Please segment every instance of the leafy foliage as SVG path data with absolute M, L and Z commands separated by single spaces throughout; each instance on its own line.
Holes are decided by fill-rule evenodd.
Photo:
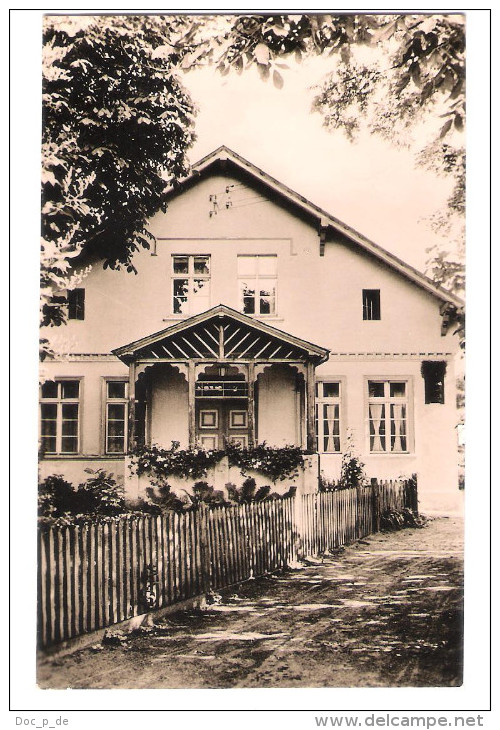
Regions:
M 166 450 L 157 446 L 141 446 L 134 451 L 134 468 L 139 476 L 145 474 L 164 481 L 172 474 L 187 479 L 198 479 L 207 475 L 207 470 L 221 460 L 224 456 L 228 457 L 230 466 L 238 466 L 243 474 L 250 470 L 256 470 L 271 478 L 273 482 L 297 476 L 299 467 L 304 459 L 300 447 L 288 446 L 277 448 L 267 447 L 264 442 L 251 449 L 243 449 L 238 444 L 227 443 L 225 450 L 179 449 L 179 442 L 173 441 L 171 449 Z
M 86 272 L 86 266 L 97 258 L 107 267 L 135 270 L 132 259 L 137 250 L 149 247 L 148 218 L 165 206 L 165 188 L 187 173 L 185 153 L 192 142 L 193 104 L 175 74 L 176 55 L 157 55 L 156 50 L 165 43 L 165 36 L 180 37 L 187 30 L 181 16 L 151 18 L 147 16 L 48 16 L 45 20 L 43 40 L 42 249 L 41 281 L 43 325 L 58 325 L 65 321 L 65 290 L 77 285 Z
M 427 526 L 428 522 L 425 517 L 417 514 L 409 508 L 404 508 L 401 510 L 392 510 L 388 509 L 384 511 L 380 518 L 380 527 L 381 531 L 395 531 L 406 528 L 422 528 Z
M 355 449 L 353 435 L 349 432 L 346 440 L 347 442 L 346 449 L 342 455 L 341 474 L 339 483 L 341 488 L 357 487 L 366 485 L 368 482 L 364 469 L 365 465 L 361 460 Z
M 49 525 L 54 524 L 62 525 L 85 521 L 98 518 L 112 518 L 129 511 L 125 501 L 123 489 L 115 480 L 112 473 L 108 473 L 101 469 L 94 471 L 90 469 L 84 469 L 90 475 L 86 482 L 79 484 L 76 489 L 60 475 L 49 476 L 39 485 L 38 498 L 38 513 L 41 524 Z
M 138 447 L 133 453 L 135 470 L 138 475 L 147 474 L 163 481 L 169 476 L 173 475 L 190 479 L 198 479 L 207 475 L 207 470 L 219 462 L 225 452 L 216 450 L 208 450 L 198 449 L 190 450 L 180 449 L 180 443 L 173 440 L 171 449 L 164 449 L 154 445 L 149 447 L 145 446 Z
M 251 449 L 243 449 L 237 444 L 228 444 L 226 450 L 229 460 L 229 465 L 238 466 L 243 474 L 250 470 L 256 470 L 271 478 L 272 482 L 281 481 L 298 476 L 298 468 L 303 464 L 303 451 L 298 447 L 289 445 L 275 448 L 269 447 L 264 442 Z

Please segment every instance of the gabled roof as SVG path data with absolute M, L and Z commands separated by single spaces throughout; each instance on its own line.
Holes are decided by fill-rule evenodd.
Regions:
M 282 331 L 262 321 L 254 319 L 225 305 L 220 304 L 200 314 L 181 321 L 174 325 L 113 350 L 114 354 L 127 364 L 139 360 L 178 361 L 198 358 L 212 360 L 237 360 L 241 359 L 261 361 L 312 361 L 318 364 L 328 359 L 329 350 Z
M 370 254 L 384 264 L 436 297 L 442 302 L 461 307 L 465 304 L 460 298 L 436 284 L 422 273 L 316 205 L 297 193 L 227 147 L 223 145 L 207 155 L 193 165 L 191 174 L 177 187 L 168 194 L 173 197 L 181 193 L 184 187 L 188 187 L 196 183 L 199 179 L 220 169 L 242 174 L 265 188 L 271 193 L 299 209 L 315 221 L 319 232 L 324 236 L 330 232 L 339 232 L 362 250 Z

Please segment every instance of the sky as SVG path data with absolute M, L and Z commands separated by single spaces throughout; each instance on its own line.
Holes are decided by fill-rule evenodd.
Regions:
M 281 89 L 275 88 L 271 80 L 263 82 L 254 68 L 222 77 L 212 68 L 187 73 L 181 78 L 199 109 L 195 128 L 197 140 L 189 155 L 191 163 L 224 144 L 297 192 L 415 267 L 424 270 L 427 257 L 426 248 L 444 240 L 433 233 L 426 218 L 445 206 L 452 182 L 415 165 L 413 152 L 404 148 L 398 148 L 377 136 L 364 133 L 352 144 L 340 130 L 326 131 L 319 113 L 310 111 L 315 89 L 336 60 L 319 58 L 297 64 L 287 58 L 288 70 L 279 69 L 285 82 Z

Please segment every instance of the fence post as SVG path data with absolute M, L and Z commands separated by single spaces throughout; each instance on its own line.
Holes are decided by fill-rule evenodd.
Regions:
M 203 502 L 198 507 L 198 523 L 200 547 L 201 565 L 201 583 L 204 594 L 210 593 L 211 587 L 211 565 L 210 542 L 208 524 L 209 515 L 208 514 L 208 508 Z
M 380 529 L 380 503 L 379 486 L 376 478 L 372 478 L 371 481 L 372 496 L 373 512 L 373 532 L 378 532 Z

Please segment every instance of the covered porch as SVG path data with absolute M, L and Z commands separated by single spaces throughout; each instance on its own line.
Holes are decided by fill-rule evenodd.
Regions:
M 131 451 L 138 445 L 156 445 L 169 449 L 173 441 L 179 442 L 182 448 L 224 449 L 228 441 L 250 449 L 258 443 L 266 442 L 269 446 L 295 445 L 310 453 L 316 451 L 315 404 L 315 367 L 328 358 L 328 350 L 284 332 L 223 305 L 219 305 L 199 315 L 192 317 L 161 331 L 121 347 L 112 352 L 129 367 L 127 450 Z

